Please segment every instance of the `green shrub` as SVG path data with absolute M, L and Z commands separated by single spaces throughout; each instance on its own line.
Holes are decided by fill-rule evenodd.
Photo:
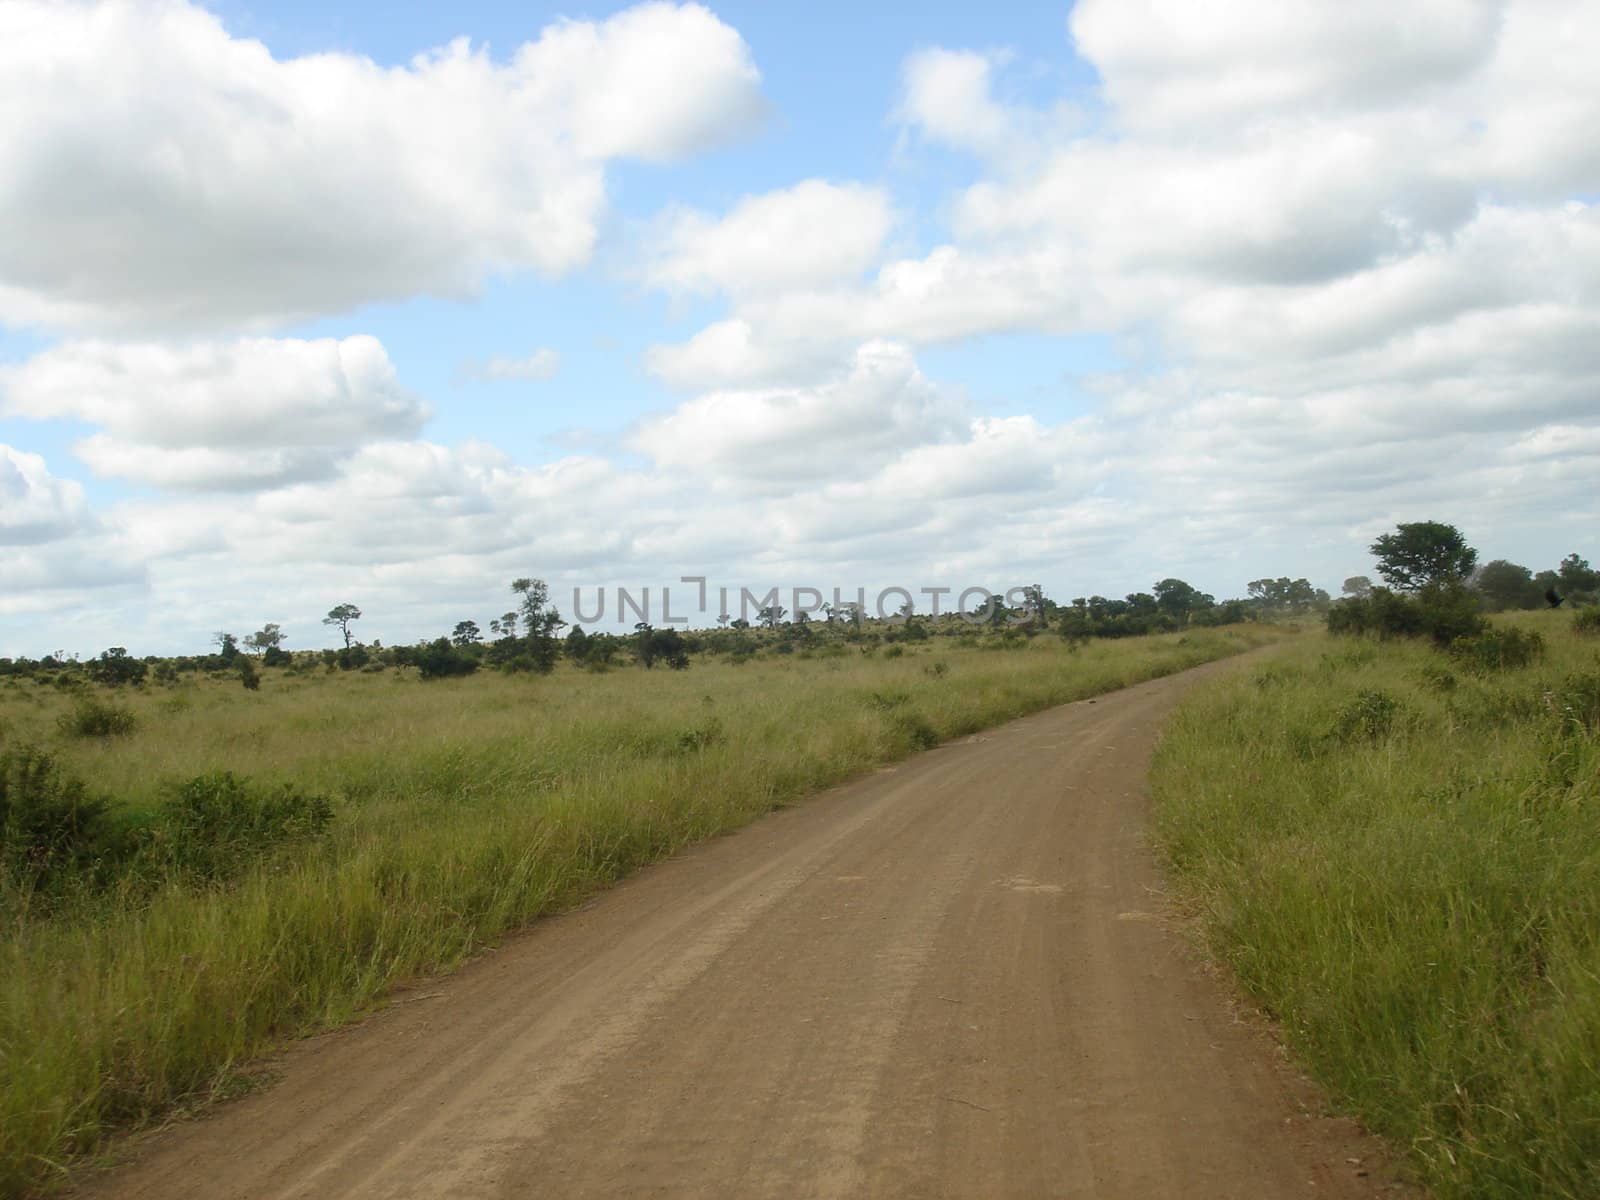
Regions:
M 1543 657 L 1545 649 L 1544 640 L 1539 633 L 1511 627 L 1491 627 L 1471 637 L 1457 637 L 1449 646 L 1450 654 L 1478 674 L 1527 666 Z
M 414 660 L 422 679 L 426 680 L 469 675 L 478 669 L 479 664 L 476 658 L 460 651 L 446 638 L 440 637 L 418 652 Z M 533 662 L 528 658 L 526 666 L 518 666 L 518 670 L 533 670 Z M 512 669 L 509 662 L 506 669 Z
M 680 732 L 677 736 L 677 748 L 684 753 L 693 753 L 703 750 L 724 740 L 723 728 L 720 721 L 713 716 L 706 724 Z
M 1432 584 L 1411 597 L 1383 588 L 1374 588 L 1368 597 L 1341 600 L 1330 608 L 1326 618 L 1329 633 L 1347 635 L 1373 633 L 1383 638 L 1430 636 L 1440 647 L 1447 647 L 1458 638 L 1475 636 L 1488 626 L 1479 609 L 1477 598 L 1461 584 Z
M 63 775 L 50 754 L 30 747 L 20 747 L 0 753 L 0 875 L 14 886 L 27 890 L 49 890 L 95 859 L 107 806 L 104 801 L 90 797 L 81 781 Z
M 1374 740 L 1389 733 L 1401 708 L 1399 701 L 1383 691 L 1364 689 L 1339 710 L 1335 721 L 1334 736 L 1343 741 L 1362 739 Z
M 127 735 L 132 732 L 137 723 L 134 713 L 126 707 L 91 696 L 84 696 L 75 704 L 73 709 L 59 718 L 58 725 L 66 735 L 77 737 L 103 737 Z
M 1600 636 L 1600 605 L 1593 605 L 1580 608 L 1575 612 L 1572 627 L 1575 633 L 1586 636 Z
M 256 785 L 225 770 L 201 775 L 173 787 L 162 806 L 154 837 L 157 862 L 208 881 L 226 879 L 264 852 L 281 843 L 321 833 L 333 819 L 329 800 L 286 785 L 274 790 Z

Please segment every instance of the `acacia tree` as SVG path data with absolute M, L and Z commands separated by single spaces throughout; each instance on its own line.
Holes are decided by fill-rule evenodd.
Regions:
M 458 623 L 453 630 L 450 640 L 456 648 L 463 648 L 480 643 L 482 638 L 480 629 L 473 620 L 465 620 Z
M 1347 596 L 1363 600 L 1371 594 L 1373 586 L 1369 577 L 1362 575 L 1347 577 L 1342 586 L 1342 593 Z
M 280 649 L 285 639 L 280 626 L 275 623 L 267 623 L 261 630 L 247 636 L 242 645 L 261 656 L 272 650 Z
M 344 640 L 346 650 L 350 649 L 353 640 L 350 628 L 350 623 L 361 618 L 362 613 L 358 606 L 347 602 L 334 607 L 322 621 L 323 624 L 339 628 Z
M 521 597 L 520 618 L 524 632 L 523 642 L 536 670 L 548 674 L 554 667 L 560 652 L 560 647 L 556 639 L 557 632 L 567 624 L 554 606 L 549 605 L 548 585 L 542 580 L 523 577 L 512 582 L 511 590 Z
M 1429 521 L 1399 524 L 1395 532 L 1380 536 L 1369 548 L 1378 561 L 1378 572 L 1394 589 L 1415 593 L 1431 585 L 1457 584 L 1470 576 L 1477 562 L 1477 551 L 1467 544 L 1463 534 L 1453 525 Z

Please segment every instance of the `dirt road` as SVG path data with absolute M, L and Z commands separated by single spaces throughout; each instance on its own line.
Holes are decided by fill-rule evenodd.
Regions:
M 1163 921 L 1142 790 L 1157 727 L 1179 694 L 1226 662 L 1034 716 L 884 770 L 638 875 L 576 912 L 544 922 L 450 978 L 416 989 L 360 1027 L 295 1045 L 275 1086 L 146 1141 L 133 1164 L 88 1182 L 86 1194 L 135 1200 L 452 1197 L 996 1197 L 1261 1198 L 1375 1195 L 1385 1179 L 1373 1146 L 1345 1123 L 1316 1115 L 1316 1100 L 1258 1029 L 1236 1019 L 1226 993 Z

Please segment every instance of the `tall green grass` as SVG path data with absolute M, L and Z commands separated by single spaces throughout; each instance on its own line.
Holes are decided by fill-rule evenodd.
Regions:
M 144 1124 L 178 1103 L 226 1090 L 252 1056 L 286 1035 L 351 1019 L 400 979 L 450 967 L 512 927 L 570 903 L 641 864 L 914 749 L 1046 707 L 1187 668 L 1283 636 L 1276 630 L 1242 627 L 1071 648 L 1052 635 L 1007 651 L 933 642 L 900 657 L 761 658 L 743 665 L 703 664 L 690 670 L 453 679 L 425 684 L 393 673 L 304 679 L 269 673 L 259 694 L 221 683 L 126 694 L 134 732 L 112 739 L 67 738 L 56 722 L 72 701 L 46 686 L 14 686 L 0 694 L 0 727 L 9 743 L 46 743 L 61 764 L 129 813 L 157 809 L 175 781 L 226 769 L 264 786 L 289 785 L 336 798 L 330 832 L 252 865 L 229 886 L 197 889 L 187 876 L 133 897 L 99 896 L 66 917 L 15 920 L 0 945 L 0 1195 L 17 1195 L 60 1179 L 69 1161 L 100 1146 L 109 1130 Z
M 1543 655 L 1522 667 L 1470 645 L 1451 656 L 1416 642 L 1304 638 L 1263 664 L 1195 694 L 1182 706 L 1159 748 L 1155 773 L 1158 837 L 1208 939 L 1251 994 L 1278 1019 L 1292 1048 L 1346 1108 L 1409 1149 L 1415 1168 L 1439 1197 L 1600 1197 L 1600 646 L 1575 634 L 1567 614 L 1542 614 L 1505 622 L 1543 635 Z

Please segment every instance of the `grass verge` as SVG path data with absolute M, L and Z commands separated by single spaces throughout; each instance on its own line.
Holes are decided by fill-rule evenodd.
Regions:
M 1576 635 L 1566 614 L 1542 614 L 1505 622 L 1542 635 L 1543 653 L 1520 667 L 1478 654 L 1447 655 L 1420 643 L 1308 637 L 1265 663 L 1194 694 L 1181 706 L 1158 749 L 1155 772 L 1157 834 L 1182 896 L 1193 904 L 1212 949 L 1281 1026 L 1291 1048 L 1343 1107 L 1408 1149 L 1418 1173 L 1439 1198 L 1589 1198 L 1600 1195 L 1600 656 L 1593 641 Z

